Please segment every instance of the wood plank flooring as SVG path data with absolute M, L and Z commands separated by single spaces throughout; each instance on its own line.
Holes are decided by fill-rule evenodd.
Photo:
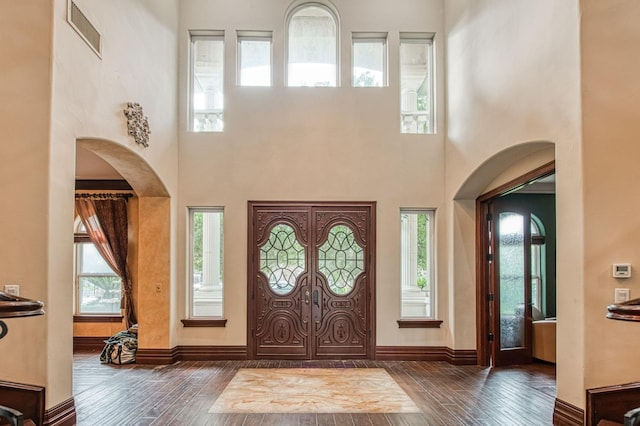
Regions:
M 141 425 L 189 425 L 330 425 L 334 426 L 355 425 L 486 425 L 490 426 L 551 425 L 556 388 L 554 365 L 539 363 L 523 366 L 491 369 L 472 366 L 454 366 L 444 362 L 388 361 L 185 361 L 165 366 L 132 365 L 118 366 L 100 364 L 97 352 L 79 352 L 74 355 L 74 396 L 78 426 Z M 422 413 L 394 414 L 209 414 L 208 410 L 239 368 L 281 368 L 285 367 L 360 368 L 385 368 L 421 409 Z

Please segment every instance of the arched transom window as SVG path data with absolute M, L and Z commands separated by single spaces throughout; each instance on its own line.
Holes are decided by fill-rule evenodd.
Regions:
M 292 10 L 287 19 L 287 35 L 288 39 L 287 64 L 287 86 L 310 86 L 317 87 L 324 86 L 333 87 L 337 86 L 337 80 L 338 68 L 337 64 L 338 50 L 338 20 L 334 12 L 324 5 L 317 3 L 305 3 Z

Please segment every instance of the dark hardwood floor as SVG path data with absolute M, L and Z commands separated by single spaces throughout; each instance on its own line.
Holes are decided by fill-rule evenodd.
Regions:
M 501 425 L 507 426 L 526 425 L 551 425 L 554 401 L 556 393 L 555 366 L 539 363 L 523 366 L 491 369 L 472 366 L 454 366 L 444 362 L 393 361 L 185 361 L 165 366 L 132 365 L 118 366 L 100 364 L 97 352 L 79 352 L 74 355 L 74 394 L 78 426 L 139 425 L 334 425 Z M 209 414 L 208 410 L 238 369 L 243 367 L 258 368 L 292 367 L 385 368 L 423 412 L 415 414 Z

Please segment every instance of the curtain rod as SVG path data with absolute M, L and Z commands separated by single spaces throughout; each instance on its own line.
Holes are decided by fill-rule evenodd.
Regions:
M 134 196 L 133 194 L 129 193 L 76 193 L 74 198 L 91 199 L 125 199 L 125 201 Z

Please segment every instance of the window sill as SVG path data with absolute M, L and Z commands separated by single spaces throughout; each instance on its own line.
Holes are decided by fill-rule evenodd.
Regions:
M 223 318 L 217 319 L 205 318 L 207 319 L 182 319 L 181 321 L 184 327 L 226 327 L 227 319 Z
M 82 314 L 80 315 L 74 315 L 73 320 L 74 323 L 120 323 L 124 320 L 122 315 L 96 315 Z
M 402 319 L 397 321 L 399 328 L 439 328 L 443 321 L 442 320 L 420 319 L 411 320 L 407 319 Z

